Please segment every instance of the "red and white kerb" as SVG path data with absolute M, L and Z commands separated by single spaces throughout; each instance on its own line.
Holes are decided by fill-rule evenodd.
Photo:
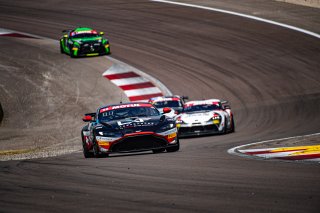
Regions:
M 148 99 L 154 97 L 158 96 L 162 96 L 163 94 L 159 88 L 157 87 L 151 82 L 145 78 L 132 71 L 122 70 L 124 71 L 118 70 L 108 70 L 102 74 L 104 75 L 103 76 L 122 89 L 130 101 L 148 101 Z
M 30 38 L 37 39 L 37 37 L 35 37 L 24 34 L 12 31 L 0 28 L 0 36 L 6 37 L 10 37 L 25 38 Z

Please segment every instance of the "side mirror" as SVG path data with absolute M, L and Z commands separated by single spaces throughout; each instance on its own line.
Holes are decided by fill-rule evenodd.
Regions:
M 92 121 L 92 116 L 88 115 L 86 115 L 81 119 L 85 122 L 89 122 Z
M 104 35 L 104 32 L 100 32 L 99 35 L 102 35 L 100 36 Z
M 62 37 L 67 38 L 68 38 L 68 35 L 65 35 Z
M 171 108 L 167 107 L 165 107 L 164 109 L 163 107 L 163 112 L 164 114 L 169 113 L 171 112 Z

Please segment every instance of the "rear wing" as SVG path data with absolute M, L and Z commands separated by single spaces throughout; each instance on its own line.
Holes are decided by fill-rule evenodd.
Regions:
M 88 122 L 95 121 L 96 117 L 96 113 L 86 113 L 82 119 L 84 122 Z
M 187 96 L 181 96 L 181 99 L 184 101 L 189 99 L 189 97 Z
M 224 100 L 221 100 L 221 102 L 223 109 L 231 109 L 231 107 L 228 101 Z
M 62 33 L 67 33 L 71 31 L 72 30 L 68 29 L 66 30 L 62 30 Z

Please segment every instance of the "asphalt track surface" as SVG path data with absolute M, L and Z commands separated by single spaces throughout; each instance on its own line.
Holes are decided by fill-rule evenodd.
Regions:
M 76 1 L 20 1 L 0 1 L 0 27 L 7 28 L 57 39 L 62 29 L 80 25 L 87 25 L 104 31 L 111 41 L 113 57 L 135 66 L 162 81 L 176 94 L 189 95 L 190 99 L 197 99 L 214 97 L 228 99 L 231 103 L 236 117 L 236 133 L 227 135 L 182 139 L 180 152 L 156 154 L 146 153 L 115 156 L 105 159 L 84 159 L 81 152 L 51 158 L 0 162 L 0 203 L 2 212 L 65 212 L 69 211 L 86 212 L 304 212 L 320 212 L 320 174 L 319 165 L 288 163 L 276 161 L 258 161 L 230 155 L 226 152 L 230 147 L 257 141 L 319 132 L 320 90 L 320 40 L 315 38 L 283 28 L 225 14 L 146 1 Z M 48 142 L 52 138 L 68 140 L 78 136 L 81 126 L 81 114 L 92 110 L 102 102 L 101 98 L 115 102 L 120 91 L 106 83 L 97 83 L 101 73 L 95 69 L 105 63 L 105 57 L 72 60 L 67 56 L 59 54 L 58 48 L 52 50 L 35 45 L 31 48 L 21 40 L 10 38 L 1 38 L 2 74 L 11 69 L 11 84 L 13 88 L 22 88 L 24 99 L 19 99 L 17 108 L 23 113 L 23 105 L 27 110 L 27 117 L 35 122 L 29 125 L 20 118 L 21 114 L 10 113 L 10 122 L 5 119 L 2 128 L 22 127 L 30 131 L 42 132 L 40 128 L 46 128 Z M 38 74 L 43 72 L 43 68 L 52 73 L 51 90 L 61 94 L 53 105 L 41 96 L 33 99 L 32 90 L 23 86 L 34 85 L 31 80 L 42 82 Z M 87 88 L 80 91 L 80 100 L 63 94 L 73 94 L 77 87 L 71 82 L 78 82 Z M 45 109 L 49 106 L 53 107 L 48 117 L 38 117 L 39 111 Z M 25 103 L 36 104 L 38 99 L 44 102 L 36 107 L 28 108 Z M 21 69 L 26 70 L 23 77 L 14 72 Z M 50 129 L 61 124 L 64 128 L 55 131 Z M 19 95 L 18 89 L 6 93 Z M 106 94 L 101 95 L 102 91 L 110 88 Z M 91 69 L 83 70 L 88 65 Z

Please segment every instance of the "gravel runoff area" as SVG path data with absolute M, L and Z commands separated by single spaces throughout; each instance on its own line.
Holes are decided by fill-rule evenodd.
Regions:
M 0 160 L 16 160 L 49 157 L 71 153 L 82 150 L 80 132 L 84 124 L 80 118 L 84 113 L 93 112 L 99 106 L 120 101 L 119 96 L 126 103 L 128 99 L 118 87 L 102 76 L 105 71 L 112 67 L 119 67 L 137 72 L 142 75 L 142 72 L 122 62 L 104 56 L 73 59 L 66 55 L 59 53 L 58 42 L 50 39 L 19 38 L 1 37 L 0 43 L 4 51 L 0 52 L 0 67 L 2 84 L 0 88 L 0 98 L 1 102 L 0 115 L 1 122 L 0 135 Z M 151 81 L 167 94 L 166 87 L 148 75 L 143 76 Z M 14 50 L 10 55 L 4 54 L 10 50 Z M 76 80 L 76 75 L 81 76 L 80 80 Z M 28 52 L 22 50 L 28 48 Z

